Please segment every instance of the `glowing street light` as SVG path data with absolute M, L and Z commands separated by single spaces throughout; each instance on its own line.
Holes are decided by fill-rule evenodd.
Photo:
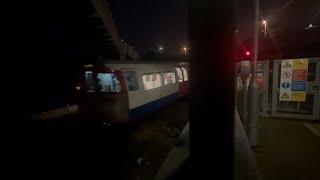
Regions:
M 316 26 L 312 24 L 310 24 L 304 29 L 306 30 L 314 28 L 318 28 L 320 26 Z
M 187 54 L 187 48 L 185 47 L 183 47 L 185 54 Z
M 266 38 L 267 32 L 266 33 L 267 21 L 265 20 L 263 20 L 262 24 L 264 24 L 264 38 Z
M 159 52 L 162 53 L 163 51 L 163 47 L 160 46 L 159 48 Z

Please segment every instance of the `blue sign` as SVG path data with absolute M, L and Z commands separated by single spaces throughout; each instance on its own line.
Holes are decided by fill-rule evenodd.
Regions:
M 287 89 L 290 87 L 290 83 L 287 82 L 283 82 L 282 84 L 282 88 Z
M 292 91 L 305 91 L 306 89 L 306 81 L 292 81 Z

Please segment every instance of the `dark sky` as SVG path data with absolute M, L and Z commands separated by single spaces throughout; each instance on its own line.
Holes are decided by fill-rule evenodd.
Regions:
M 156 47 L 160 44 L 173 47 L 180 47 L 187 43 L 188 4 L 188 0 L 163 0 L 159 1 L 149 0 L 106 0 L 108 1 L 119 32 L 121 37 L 125 38 L 139 48 L 151 48 Z M 238 23 L 238 28 L 242 37 L 245 39 L 252 36 L 253 31 L 254 9 L 254 0 L 235 0 L 237 9 L 236 16 Z M 262 9 L 261 14 L 267 14 L 270 10 L 279 8 L 290 0 L 262 0 L 260 3 Z
M 320 23 L 320 0 L 260 0 L 260 18 L 268 20 L 268 26 L 269 30 L 273 30 L 274 35 L 293 35 L 294 31 L 298 30 L 302 30 L 310 24 L 317 25 Z M 239 9 L 238 18 L 239 27 L 245 37 L 249 37 L 252 36 L 254 28 L 253 22 L 254 18 L 254 0 L 235 0 L 238 1 L 238 8 Z M 263 27 L 261 24 L 261 28 Z
M 114 18 L 119 32 L 120 36 L 136 47 L 140 50 L 152 48 L 156 48 L 160 45 L 168 49 L 174 49 L 181 48 L 187 43 L 188 31 L 187 25 L 188 21 L 188 0 L 163 0 L 159 1 L 149 0 L 108 0 Z M 316 39 L 320 41 L 318 33 L 303 31 L 309 24 L 320 25 L 320 0 L 260 0 L 260 15 L 261 19 L 267 19 L 268 23 L 268 29 L 271 40 L 277 46 L 287 46 L 287 41 L 290 45 L 288 39 L 294 40 L 299 37 L 302 39 Z M 255 0 L 235 0 L 237 9 L 236 14 L 237 25 L 240 37 L 244 40 L 253 39 L 254 29 L 254 4 Z M 261 30 L 264 28 L 261 24 Z M 309 35 L 312 33 L 316 35 Z
M 319 8 L 319 3 L 317 3 L 317 0 L 260 0 L 260 19 L 267 19 L 269 25 L 273 23 L 281 21 L 281 25 L 277 24 L 277 28 L 281 28 L 286 26 L 291 25 L 297 28 L 303 24 L 306 26 L 314 21 L 314 16 L 316 12 L 314 8 Z M 234 0 L 238 3 L 237 5 L 238 9 L 237 13 L 238 27 L 242 34 L 244 38 L 248 38 L 248 37 L 252 36 L 254 29 L 254 4 L 255 0 Z
M 187 0 L 162 0 L 158 1 L 150 0 L 108 0 L 111 11 L 120 35 L 120 37 L 127 39 L 128 42 L 131 43 L 140 50 L 151 48 L 156 48 L 160 45 L 172 49 L 183 47 L 187 42 L 187 25 L 188 21 L 187 17 L 188 15 L 187 10 L 188 12 Z

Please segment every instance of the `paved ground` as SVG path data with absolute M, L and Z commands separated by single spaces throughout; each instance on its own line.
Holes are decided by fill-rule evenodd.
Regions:
M 2 144 L 2 150 L 1 162 L 4 163 L 1 175 L 8 174 L 9 179 L 87 179 L 120 179 L 149 180 L 153 178 L 170 150 L 177 140 L 179 134 L 188 121 L 188 105 L 187 101 L 182 101 L 178 103 L 154 114 L 136 127 L 113 127 L 105 129 L 97 129 L 95 125 L 90 120 L 77 117 L 64 118 L 30 124 L 21 128 L 5 137 L 7 141 Z M 139 157 L 143 158 L 140 165 L 136 162 Z
M 310 123 L 310 121 L 285 120 L 275 119 L 264 119 L 262 122 L 262 127 L 260 139 L 261 139 L 261 153 L 257 157 L 259 166 L 264 180 L 316 180 L 320 179 L 320 136 L 315 133 L 317 131 L 311 130 L 310 126 L 315 129 L 319 128 L 319 123 Z
M 155 114 L 135 128 L 112 127 L 106 130 L 97 130 L 95 126 L 82 119 L 75 118 L 55 120 L 26 127 L 6 137 L 6 141 L 2 141 L 1 162 L 3 163 L 1 175 L 8 174 L 5 179 L 116 179 L 145 180 L 152 179 L 177 140 L 178 135 L 188 121 L 188 101 L 182 101 L 166 109 Z M 262 120 L 261 141 L 261 153 L 257 155 L 258 165 L 264 180 L 281 180 L 320 179 L 320 136 L 316 133 L 320 131 L 320 124 L 307 121 L 269 119 Z M 139 157 L 143 158 L 140 165 L 136 162 Z

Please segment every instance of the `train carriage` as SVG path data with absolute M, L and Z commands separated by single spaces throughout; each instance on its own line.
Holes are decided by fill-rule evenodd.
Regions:
M 125 62 L 113 62 L 108 61 L 92 65 L 86 65 L 81 82 L 77 88 L 79 92 L 79 100 L 78 104 L 81 113 L 93 115 L 99 119 L 103 123 L 126 123 L 140 119 L 144 116 L 169 105 L 188 95 L 188 89 L 189 83 L 188 76 L 188 63 L 170 63 L 138 62 L 133 63 Z

